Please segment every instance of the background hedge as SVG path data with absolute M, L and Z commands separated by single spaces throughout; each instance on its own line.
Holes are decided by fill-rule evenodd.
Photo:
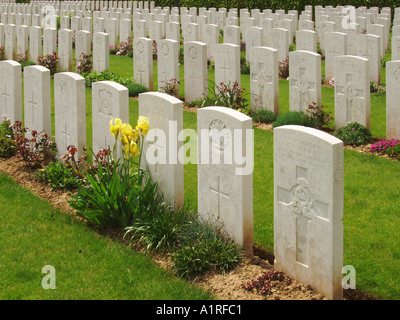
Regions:
M 315 6 L 319 5 L 326 6 L 352 5 L 356 7 L 364 6 L 368 7 L 390 7 L 394 8 L 400 5 L 399 0 L 352 0 L 350 1 L 344 0 L 288 0 L 284 1 L 280 0 L 203 0 L 199 1 L 193 0 L 155 0 L 155 5 L 162 7 L 175 7 L 173 6 L 182 7 L 204 7 L 208 8 L 213 7 L 218 8 L 223 7 L 228 9 L 231 8 L 245 8 L 252 9 L 257 8 L 261 10 L 268 8 L 274 10 L 279 9 L 303 11 L 306 5 L 310 5 Z

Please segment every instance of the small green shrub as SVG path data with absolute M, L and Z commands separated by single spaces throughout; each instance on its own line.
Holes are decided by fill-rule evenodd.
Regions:
M 288 56 L 285 60 L 281 61 L 278 62 L 279 66 L 279 77 L 283 79 L 287 79 L 289 76 L 289 58 Z
M 245 90 L 244 88 L 240 88 L 238 82 L 235 81 L 232 85 L 231 83 L 225 84 L 226 83 L 215 84 L 210 88 L 211 92 L 211 96 L 204 99 L 201 107 L 205 107 L 209 105 L 222 106 L 234 109 L 246 114 L 250 113 L 249 112 L 247 100 L 244 96 Z
M 370 84 L 370 92 L 373 93 L 384 93 L 386 92 L 386 88 L 383 86 L 378 84 L 377 82 L 371 81 Z
M 166 81 L 162 81 L 163 85 L 159 88 L 159 91 L 170 95 L 175 97 L 179 98 L 179 86 L 180 82 L 177 79 L 173 78 L 171 79 Z
M 57 56 L 57 52 L 53 52 L 52 54 L 49 54 L 45 56 L 42 56 L 38 57 L 38 65 L 44 66 L 45 67 L 50 70 L 50 74 L 53 75 L 57 72 L 57 68 L 59 60 L 59 57 Z
M 29 66 L 35 65 L 37 64 L 31 61 L 22 61 L 21 63 L 20 61 L 21 67 L 21 71 L 23 72 L 24 67 Z
M 148 92 L 148 89 L 142 85 L 134 83 L 132 83 L 127 86 L 129 92 L 129 96 L 132 97 L 137 97 L 140 93 L 147 92 Z
M 246 61 L 245 57 L 241 57 L 240 60 L 240 66 L 241 74 L 250 74 L 250 64 Z
M 254 122 L 265 123 L 267 124 L 270 123 L 274 122 L 277 118 L 276 114 L 273 112 L 269 110 L 264 109 L 260 109 L 252 112 L 251 116 Z
M 352 122 L 346 126 L 340 128 L 334 132 L 335 136 L 340 139 L 346 144 L 356 146 L 368 144 L 372 140 L 372 136 L 370 131 L 364 126 L 356 122 Z
M 76 189 L 81 185 L 82 181 L 75 176 L 74 171 L 70 168 L 68 168 L 64 162 L 51 162 L 49 165 L 42 169 L 36 171 L 36 175 L 40 181 L 44 182 L 50 185 L 54 189 L 64 189 L 72 191 L 74 189 Z
M 188 211 L 183 209 L 175 210 L 164 201 L 162 196 L 158 195 L 157 189 L 158 184 L 152 184 L 148 180 L 142 191 L 142 198 L 147 205 L 143 210 L 142 214 L 137 218 L 132 226 L 125 228 L 126 232 L 124 236 L 131 235 L 131 242 L 136 240 L 138 244 L 143 245 L 145 252 L 159 252 L 172 251 L 176 245 L 178 240 L 178 236 L 182 231 L 189 220 L 188 217 Z
M 307 112 L 310 119 L 310 120 L 313 124 L 312 126 L 318 129 L 322 129 L 325 127 L 329 126 L 330 122 L 334 119 L 329 115 L 330 114 L 323 109 L 327 107 L 326 106 L 320 105 L 318 105 L 314 102 L 313 102 L 309 105 L 307 110 L 305 111 Z
M 139 84 L 133 82 L 132 78 L 124 77 L 114 73 L 105 70 L 99 73 L 93 72 L 95 73 L 82 73 L 82 75 L 85 79 L 85 86 L 90 88 L 93 82 L 102 81 L 113 81 L 118 83 L 128 88 L 130 97 L 136 97 L 140 93 L 149 91 L 147 88 Z
M 195 219 L 183 229 L 178 239 L 180 244 L 179 248 L 172 253 L 171 256 L 173 267 L 178 276 L 186 278 L 190 278 L 203 273 L 213 270 L 218 270 L 224 272 L 229 270 L 238 265 L 242 260 L 242 249 L 230 239 L 221 233 L 219 228 L 210 224 Z
M 400 160 L 400 143 L 399 143 L 395 145 L 387 148 L 385 152 L 385 154 L 389 155 L 389 156 Z
M 273 124 L 273 128 L 285 125 L 298 125 L 310 127 L 314 127 L 314 124 L 312 120 L 305 114 L 301 112 L 293 111 L 291 111 L 284 114 L 278 116 L 276 120 Z
M 4 132 L 0 132 L 0 157 L 7 158 L 14 156 L 16 154 L 17 150 L 15 141 L 8 135 L 7 136 Z

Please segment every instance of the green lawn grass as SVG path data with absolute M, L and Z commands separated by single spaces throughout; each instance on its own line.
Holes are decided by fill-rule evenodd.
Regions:
M 0 173 L 0 299 L 6 300 L 25 299 L 23 300 L 74 299 L 126 300 L 125 299 L 139 300 L 212 299 L 212 294 L 177 278 L 167 271 L 159 267 L 150 257 L 139 254 L 123 244 L 101 236 L 86 225 L 69 215 L 54 209 L 45 201 L 35 196 L 29 191 L 19 186 L 9 177 Z M 42 289 L 42 279 L 47 274 L 42 274 L 42 268 L 47 265 L 54 266 L 56 273 L 56 290 Z
M 400 201 L 398 184 L 399 178 L 399 162 L 363 154 L 345 149 L 344 160 L 344 265 L 354 265 L 357 273 L 357 288 L 385 299 L 400 299 L 400 251 L 399 242 L 400 218 L 399 213 Z M 254 237 L 255 243 L 273 252 L 273 132 L 255 128 L 255 147 L 254 188 Z M 386 94 L 371 94 L 371 129 L 373 136 L 386 137 Z M 189 163 L 185 168 L 185 198 L 195 209 L 197 206 L 197 166 Z M 110 71 L 131 77 L 133 73 L 133 60 L 127 57 L 110 56 Z M 287 80 L 279 80 L 279 93 L 280 113 L 289 112 L 289 86 Z M 326 106 L 328 111 L 334 116 L 334 88 L 322 87 L 322 104 Z M 91 116 L 91 91 L 86 89 L 87 129 L 87 141 L 90 146 L 92 137 Z M 184 128 L 196 129 L 197 114 L 190 112 L 184 112 Z M 129 99 L 130 123 L 135 123 L 138 115 L 138 99 Z M 180 96 L 184 98 L 184 82 L 183 71 L 184 66 L 180 66 Z M 241 75 L 242 86 L 249 93 L 249 75 Z M 154 76 L 155 91 L 157 88 L 157 73 L 156 62 L 154 62 Z M 214 81 L 214 71 L 209 70 L 209 80 Z M 385 69 L 382 67 L 382 83 L 385 83 Z

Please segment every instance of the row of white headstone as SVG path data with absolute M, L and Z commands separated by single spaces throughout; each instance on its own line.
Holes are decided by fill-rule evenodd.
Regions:
M 331 59 L 335 58 L 335 123 L 336 129 L 350 122 L 357 122 L 370 129 L 370 88 L 372 60 L 360 57 L 332 55 L 328 54 L 326 67 Z M 305 111 L 313 102 L 321 106 L 321 56 L 315 52 L 298 50 L 289 53 L 289 95 L 290 99 L 289 110 L 294 111 Z M 272 48 L 255 46 L 249 49 L 251 96 L 251 103 L 252 109 L 267 109 L 279 114 L 278 50 Z M 203 98 L 208 95 L 207 44 L 200 42 L 193 41 L 184 43 L 185 101 L 191 101 Z M 241 77 L 240 72 L 240 47 L 233 44 L 216 44 L 215 49 L 215 84 L 238 82 L 240 88 Z M 145 86 L 153 91 L 153 42 L 147 38 L 137 38 L 133 40 L 134 60 L 133 76 L 136 82 Z M 179 81 L 179 43 L 173 40 L 165 39 L 158 42 L 158 87 L 162 88 L 172 79 Z M 93 69 L 98 72 L 109 69 L 108 34 L 99 32 L 93 34 Z M 59 41 L 60 70 L 72 71 L 72 43 L 70 30 L 61 29 Z M 84 31 L 79 31 L 77 47 L 83 51 L 90 50 L 90 34 Z M 44 29 L 44 48 L 47 42 L 55 43 L 55 29 Z M 40 27 L 30 27 L 34 30 L 38 29 L 37 37 L 32 31 L 31 41 L 32 48 L 40 48 Z M 337 45 L 335 38 L 345 39 L 346 34 L 333 32 L 327 34 L 327 39 L 332 38 L 331 45 Z M 375 70 L 380 70 L 379 60 L 375 59 Z M 375 36 L 364 35 L 367 41 L 370 37 L 376 40 Z M 388 132 L 388 136 L 394 136 L 392 132 Z M 12 24 L 5 27 L 13 29 Z M 345 63 L 340 61 L 349 61 Z
M 253 175 L 254 141 L 251 118 L 237 111 L 222 107 L 211 107 L 198 110 L 196 137 L 183 130 L 183 102 L 164 93 L 150 92 L 139 95 L 139 114 L 149 118 L 150 128 L 157 129 L 146 137 L 141 164 L 150 171 L 151 178 L 159 181 L 160 192 L 177 207 L 183 206 L 184 198 L 183 160 L 188 148 L 192 147 L 191 153 L 197 151 L 198 173 L 198 211 L 201 217 L 222 225 L 225 231 L 251 255 L 253 240 Z M 343 260 L 343 145 L 341 141 L 326 133 L 313 129 L 295 126 L 285 126 L 274 130 L 274 240 L 275 268 L 282 270 L 297 280 L 307 283 L 330 299 L 342 299 L 341 274 Z M 76 73 L 65 72 L 54 74 L 55 136 L 59 156 L 64 153 L 68 145 L 76 145 L 80 156 L 86 143 L 86 103 L 84 79 Z M 129 122 L 129 101 L 127 88 L 110 81 L 93 82 L 92 91 L 93 151 L 113 145 L 114 139 L 109 132 L 109 120 L 117 117 Z M 51 132 L 51 91 L 49 70 L 41 66 L 24 67 L 24 125 L 34 130 Z M 22 119 L 21 65 L 14 61 L 0 61 L 1 112 L 13 121 Z M 387 62 L 387 94 L 388 112 L 394 109 L 399 98 L 400 86 L 400 61 Z M 343 56 L 336 59 L 345 71 L 355 67 L 354 60 L 367 65 L 364 58 Z M 197 140 L 197 145 L 192 141 L 182 148 L 187 136 Z M 394 117 L 390 114 L 389 121 L 399 121 L 397 110 Z M 148 161 L 148 154 L 154 155 L 155 162 Z
M 341 141 L 320 131 L 299 127 L 288 127 L 275 130 L 275 245 L 276 267 L 299 280 L 310 284 L 329 298 L 340 299 L 341 295 L 337 281 L 341 274 L 342 236 L 342 182 L 343 147 Z M 198 210 L 200 217 L 222 226 L 229 235 L 251 255 L 253 240 L 253 170 L 254 144 L 251 118 L 237 111 L 222 107 L 210 107 L 198 110 L 197 127 L 197 145 L 192 141 L 190 145 L 197 151 L 198 171 Z M 148 117 L 151 129 L 157 129 L 146 137 L 142 155 L 142 165 L 149 170 L 152 179 L 159 182 L 159 190 L 176 208 L 184 205 L 184 161 L 173 162 L 169 159 L 183 159 L 185 134 L 183 130 L 183 103 L 177 98 L 158 92 L 150 92 L 139 95 L 139 114 Z M 54 79 L 55 135 L 59 155 L 63 153 L 68 145 L 76 145 L 81 155 L 85 144 L 86 118 L 84 78 L 77 74 L 67 72 L 56 74 Z M 113 144 L 114 140 L 109 131 L 109 121 L 116 116 L 126 123 L 129 118 L 128 89 L 112 81 L 93 82 L 92 100 L 93 152 Z M 40 66 L 24 67 L 24 103 L 25 125 L 36 130 L 51 131 L 50 84 L 49 70 Z M 14 116 L 20 119 L 22 112 L 21 106 L 16 114 L 17 93 L 20 86 L 20 65 L 13 61 L 1 61 L 0 65 L 1 83 L 10 94 L 5 101 L 14 103 Z M 147 162 L 149 153 L 156 155 L 156 163 Z M 8 116 L 12 109 L 10 104 L 6 104 Z M 13 85 L 7 85 L 14 79 Z

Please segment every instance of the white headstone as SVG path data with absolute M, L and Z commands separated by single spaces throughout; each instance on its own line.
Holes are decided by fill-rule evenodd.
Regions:
M 159 191 L 164 194 L 164 199 L 169 202 L 176 208 L 181 208 L 184 204 L 184 169 L 182 160 L 183 156 L 183 144 L 182 140 L 178 140 L 178 135 L 183 129 L 183 106 L 182 101 L 165 93 L 155 92 L 148 92 L 139 95 L 139 115 L 147 117 L 149 121 L 150 130 L 144 141 L 141 165 L 149 171 L 151 179 L 158 182 Z
M 153 73 L 152 44 L 152 40 L 145 38 L 135 38 L 133 41 L 133 47 L 134 57 L 133 55 L 134 64 L 133 73 L 135 82 L 142 85 L 146 87 L 151 91 L 153 90 Z
M 25 57 L 25 55 L 28 51 L 28 45 L 29 27 L 24 25 L 17 25 L 17 55 L 22 55 L 20 56 Z
M 400 139 L 400 110 L 399 106 L 400 96 L 400 61 L 390 61 L 386 63 L 386 138 L 391 139 Z
M 107 33 L 99 32 L 93 34 L 93 71 L 96 72 L 101 72 L 105 70 L 109 70 L 109 36 Z
M 304 50 L 308 51 L 317 52 L 317 34 L 315 31 L 307 30 L 298 30 L 296 33 L 296 50 Z
M 191 101 L 195 100 L 202 99 L 208 94 L 208 82 L 207 59 L 207 45 L 204 43 L 196 41 L 190 41 L 184 43 L 184 58 L 185 66 L 184 70 L 185 90 L 185 101 Z
M 335 63 L 334 67 L 335 71 L 334 75 L 335 81 L 335 127 L 338 128 L 345 126 L 349 123 L 356 122 L 370 129 L 370 84 L 368 59 L 360 57 L 352 56 L 346 55 L 348 56 L 339 56 L 335 57 Z
M 290 102 L 289 107 L 289 111 L 296 111 L 305 112 L 314 101 L 318 107 L 321 105 L 321 56 L 316 53 L 308 51 L 293 51 L 289 53 L 289 98 Z
M 347 36 L 345 33 L 335 32 L 326 32 L 325 35 L 325 80 L 327 81 L 331 80 L 334 76 L 334 57 L 341 55 L 347 55 Z
M 274 268 L 282 271 L 291 277 L 301 282 L 310 284 L 314 289 L 321 292 L 327 299 L 343 299 L 343 293 L 342 283 L 343 251 L 343 145 L 342 141 L 327 133 L 311 128 L 291 125 L 274 128 L 274 253 L 275 257 Z
M 42 55 L 42 46 L 41 42 L 42 34 L 42 30 L 39 26 L 35 26 L 30 27 L 29 45 L 29 49 L 30 61 L 37 63 L 37 58 Z
M 129 93 L 127 88 L 113 81 L 100 81 L 92 83 L 92 116 L 93 138 L 93 150 L 95 154 L 101 149 L 105 149 L 109 147 L 112 149 L 115 139 L 110 133 L 110 129 L 109 124 L 111 119 L 116 118 L 121 119 L 123 123 L 129 122 Z M 116 147 L 118 151 L 117 156 L 122 154 L 120 147 Z
M 251 118 L 231 108 L 219 107 L 206 107 L 198 110 L 197 117 L 198 143 L 198 210 L 200 219 L 220 224 L 233 240 L 245 248 L 247 254 L 252 255 L 253 233 L 253 151 L 254 153 L 252 122 Z M 240 154 L 241 159 L 237 158 Z
M 51 99 L 50 76 L 50 70 L 42 66 L 28 66 L 24 68 L 24 114 L 25 126 L 31 130 L 35 130 L 39 132 L 43 130 L 49 135 L 51 135 Z
M 225 44 L 219 44 L 215 46 L 215 84 L 219 85 L 222 83 L 233 86 L 236 81 L 240 88 L 241 84 L 240 63 L 240 48 L 238 45 L 223 43 Z
M 22 104 L 21 81 L 21 66 L 18 62 L 11 60 L 0 61 L 0 114 L 1 116 L 5 115 L 13 123 L 18 120 L 18 121 L 22 121 Z
M 240 28 L 237 26 L 228 25 L 223 27 L 224 41 L 224 43 L 228 43 L 238 45 L 240 45 Z
M 72 31 L 68 29 L 60 29 L 59 32 L 58 39 L 58 43 L 59 51 L 58 49 L 59 63 L 59 70 L 62 71 L 72 71 Z
M 179 93 L 179 60 L 178 62 L 179 54 L 179 42 L 169 39 L 159 40 L 158 47 L 158 57 L 157 61 L 158 71 L 158 89 L 163 88 L 171 79 L 176 79 L 175 88 Z
M 57 156 L 63 156 L 67 151 L 67 147 L 71 145 L 75 146 L 78 151 L 78 158 L 85 154 L 84 148 L 86 145 L 86 113 L 85 90 L 85 79 L 81 76 L 75 73 L 69 72 L 59 72 L 54 75 L 54 85 L 55 127 L 55 137 L 57 145 Z
M 11 60 L 16 60 L 16 26 L 13 24 L 9 24 L 5 25 L 5 55 L 6 59 Z
M 279 79 L 278 56 L 278 52 L 276 49 L 265 47 L 253 47 L 250 51 L 250 78 L 251 100 L 251 110 L 266 109 L 278 114 L 279 112 Z
M 391 40 L 391 49 L 392 47 L 391 58 L 393 60 L 400 60 L 400 36 L 396 36 L 398 37 L 392 37 Z
M 43 31 L 43 56 L 50 55 L 57 51 L 57 32 L 55 28 L 44 28 Z

